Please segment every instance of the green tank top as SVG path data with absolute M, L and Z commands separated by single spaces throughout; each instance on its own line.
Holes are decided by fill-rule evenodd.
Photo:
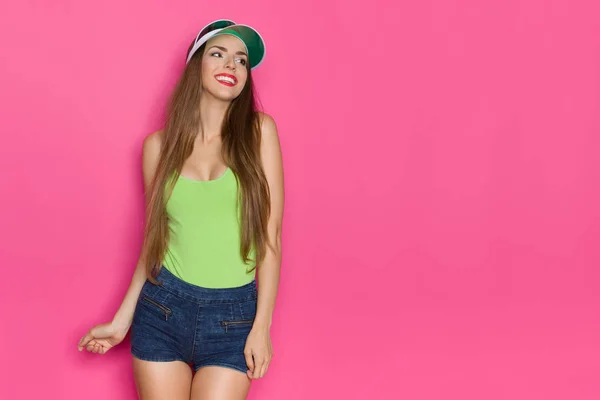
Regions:
M 199 181 L 179 176 L 167 204 L 167 212 L 169 219 L 170 239 L 163 265 L 174 275 L 187 282 L 198 286 L 210 288 L 225 288 L 241 286 L 251 282 L 255 277 L 254 262 L 244 263 L 240 254 L 240 208 L 237 203 L 238 190 L 236 176 L 228 167 L 223 175 L 213 180 Z M 249 256 L 252 260 L 255 254 L 252 248 Z

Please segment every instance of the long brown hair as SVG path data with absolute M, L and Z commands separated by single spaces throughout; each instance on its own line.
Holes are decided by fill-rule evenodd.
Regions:
M 161 268 L 169 242 L 169 218 L 166 208 L 167 201 L 175 185 L 176 179 L 181 172 L 184 162 L 192 153 L 195 139 L 199 131 L 200 123 L 200 100 L 202 88 L 202 60 L 206 47 L 206 43 L 195 54 L 185 68 L 170 98 L 159 161 L 149 189 L 149 199 L 146 206 L 146 224 L 144 234 L 143 257 L 148 279 L 153 283 L 158 283 L 155 278 Z M 236 176 L 238 188 L 238 204 L 241 212 L 240 235 L 240 255 L 244 262 L 254 261 L 253 271 L 265 257 L 267 242 L 267 223 L 270 212 L 270 195 L 260 156 L 261 131 L 251 72 L 247 62 L 247 81 L 240 95 L 231 102 L 223 121 L 221 135 L 223 160 Z M 254 259 L 249 256 L 254 249 Z

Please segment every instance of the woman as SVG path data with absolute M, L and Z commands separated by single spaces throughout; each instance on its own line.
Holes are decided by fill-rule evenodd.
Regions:
M 185 69 L 172 96 L 165 129 L 147 136 L 143 145 L 143 172 L 146 196 L 147 218 L 141 255 L 125 298 L 111 322 L 94 326 L 79 342 L 78 349 L 103 354 L 121 342 L 131 326 L 131 348 L 135 380 L 139 396 L 144 399 L 246 399 L 252 379 L 264 377 L 272 357 L 270 329 L 279 281 L 281 254 L 281 229 L 284 199 L 282 162 L 276 125 L 270 116 L 256 111 L 251 73 L 263 60 L 265 52 L 264 42 L 254 28 L 219 19 L 203 28 L 188 49 Z M 257 289 L 256 274 L 261 285 Z

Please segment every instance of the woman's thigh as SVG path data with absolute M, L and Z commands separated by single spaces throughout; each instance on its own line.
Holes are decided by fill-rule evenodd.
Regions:
M 181 361 L 163 362 L 144 361 L 133 357 L 133 370 L 139 399 L 144 400 L 189 400 L 192 380 L 192 371 L 189 365 Z
M 245 400 L 248 394 L 250 388 L 251 380 L 246 374 L 231 368 L 215 366 L 208 366 L 198 369 L 193 379 L 190 400 Z

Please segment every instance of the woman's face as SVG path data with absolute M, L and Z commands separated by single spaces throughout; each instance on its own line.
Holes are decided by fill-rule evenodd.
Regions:
M 209 40 L 206 45 L 206 49 L 203 55 L 202 64 L 202 80 L 203 88 L 215 97 L 224 101 L 231 101 L 239 96 L 246 83 L 248 75 L 247 67 L 248 61 L 248 56 L 246 53 L 246 49 L 242 41 L 236 37 L 231 35 L 219 35 Z

